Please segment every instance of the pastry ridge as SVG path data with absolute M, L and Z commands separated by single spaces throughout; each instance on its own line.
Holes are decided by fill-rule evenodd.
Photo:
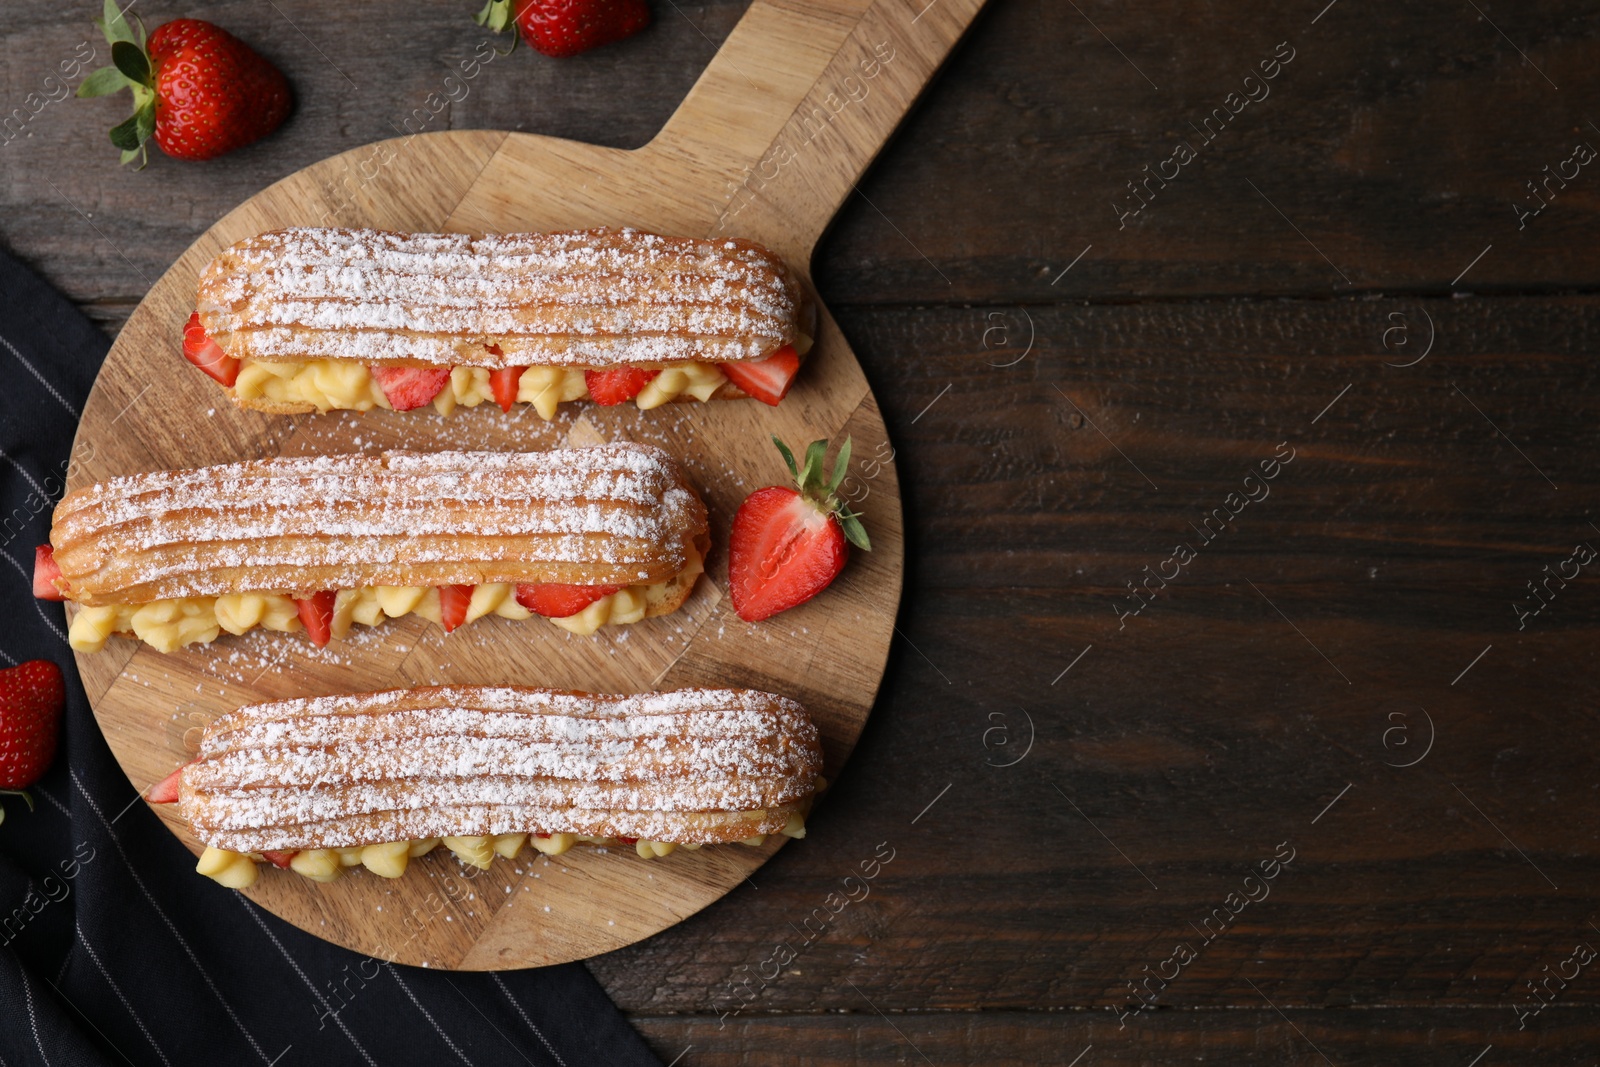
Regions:
M 366 229 L 290 228 L 249 237 L 225 249 L 202 271 L 196 307 L 205 330 L 230 356 L 286 363 L 331 359 L 377 364 L 498 368 L 531 365 L 586 367 L 625 365 L 657 366 L 679 362 L 723 363 L 760 359 L 798 338 L 803 300 L 801 285 L 778 256 L 750 240 L 670 237 L 628 229 L 600 229 L 539 234 L 415 234 Z
M 50 538 L 66 597 L 82 605 L 136 604 L 171 598 L 247 592 L 305 595 L 323 589 L 531 582 L 597 586 L 657 583 L 674 578 L 710 546 L 706 510 L 677 461 L 654 446 L 620 443 L 546 452 L 406 452 L 271 459 L 121 477 L 74 491 L 56 506 Z
M 823 761 L 816 727 L 799 702 L 755 690 L 692 688 L 630 697 L 521 687 L 443 686 L 281 701 L 248 706 L 214 720 L 203 732 L 197 760 L 182 771 L 179 810 L 204 844 L 235 852 L 351 847 L 395 841 L 515 833 L 566 833 L 693 844 L 730 842 L 781 830 L 808 809 Z

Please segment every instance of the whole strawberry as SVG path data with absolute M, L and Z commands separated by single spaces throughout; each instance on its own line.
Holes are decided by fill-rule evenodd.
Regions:
M 771 486 L 757 490 L 744 501 L 734 517 L 730 539 L 729 586 L 733 608 L 745 622 L 760 621 L 810 600 L 832 582 L 847 562 L 849 543 L 870 552 L 870 542 L 860 520 L 836 495 L 847 473 L 852 444 L 848 436 L 836 455 L 831 477 L 825 477 L 826 440 L 814 441 L 806 451 L 803 469 L 797 469 L 793 454 L 781 440 L 773 437 L 798 487 Z
M 65 699 L 65 689 L 61 669 L 52 661 L 34 660 L 0 671 L 0 792 L 22 795 L 32 809 L 32 800 L 24 790 L 40 778 L 54 758 Z M 0 822 L 5 813 L 0 808 Z
M 146 142 L 152 138 L 169 157 L 192 160 L 211 159 L 256 141 L 275 130 L 286 118 L 293 102 L 288 82 L 274 66 L 237 38 L 213 24 L 196 19 L 178 19 L 160 26 L 145 39 L 142 23 L 136 33 L 111 0 L 107 0 L 104 16 L 98 22 L 110 43 L 114 66 L 95 71 L 80 85 L 77 96 L 94 97 L 131 87 L 135 113 L 110 131 L 111 142 L 123 150 L 122 161 L 147 160 Z
M 530 46 L 549 57 L 568 57 L 630 36 L 650 25 L 651 13 L 646 0 L 489 0 L 476 18 L 477 23 L 499 33 L 514 19 Z

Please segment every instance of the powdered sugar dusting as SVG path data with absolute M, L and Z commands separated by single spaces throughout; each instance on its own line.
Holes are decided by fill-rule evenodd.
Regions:
M 206 330 L 230 355 L 278 361 L 333 359 L 473 366 L 659 364 L 691 360 L 717 362 L 757 359 L 796 339 L 801 299 L 799 285 L 777 256 L 752 242 L 667 237 L 625 229 L 542 234 L 405 234 L 374 230 L 295 228 L 258 235 L 227 248 L 202 273 L 197 302 Z
M 673 458 L 654 446 L 621 443 L 540 453 L 447 452 L 281 458 L 119 478 L 72 493 L 56 509 L 51 539 L 61 571 L 78 603 L 141 603 L 164 598 L 244 592 L 294 593 L 385 585 L 434 585 L 521 581 L 581 584 L 630 584 L 666 580 L 681 571 L 706 530 L 706 511 Z
M 567 832 L 694 843 L 728 841 L 778 830 L 811 797 L 822 763 L 816 728 L 798 702 L 751 690 L 689 689 L 636 696 L 608 696 L 514 687 L 455 686 L 281 701 L 246 707 L 213 721 L 205 730 L 198 759 L 184 772 L 182 809 L 203 841 L 235 851 L 342 846 L 451 835 L 523 832 Z

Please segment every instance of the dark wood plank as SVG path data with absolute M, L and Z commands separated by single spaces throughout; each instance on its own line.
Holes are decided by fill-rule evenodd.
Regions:
M 1526 1031 L 1518 1033 L 1510 1013 L 1492 1009 L 1364 1012 L 1243 1010 L 1225 1013 L 1162 1012 L 1118 1029 L 1114 1019 L 1079 1012 L 1045 1015 L 943 1013 L 876 1015 L 859 996 L 848 1014 L 809 1017 L 775 1016 L 733 1021 L 718 1029 L 715 1020 L 639 1016 L 634 1021 L 666 1063 L 678 1055 L 677 1067 L 730 1067 L 770 1063 L 775 1049 L 783 1050 L 784 1061 L 826 1067 L 859 1063 L 934 1064 L 981 1064 L 985 1067 L 1146 1067 L 1151 1063 L 1212 1062 L 1233 1065 L 1336 1064 L 1340 1067 L 1457 1067 L 1592 1062 L 1594 1048 L 1591 1023 L 1581 1012 L 1550 1010 Z
M 1600 300 L 1564 298 L 1431 302 L 1436 350 L 1409 370 L 1383 366 L 1380 334 L 1394 312 L 1422 321 L 1417 302 L 1184 305 L 1031 310 L 1038 340 L 1020 364 L 981 348 L 989 313 L 978 309 L 852 310 L 843 321 L 883 401 L 897 448 L 913 544 L 901 644 L 867 734 L 804 841 L 782 853 L 751 888 L 655 939 L 591 964 L 622 1004 L 634 1011 L 802 1010 L 847 1005 L 861 973 L 895 976 L 875 999 L 884 1010 L 1115 1007 L 1182 942 L 1200 957 L 1160 994 L 1161 1004 L 1249 1006 L 1264 975 L 1281 1006 L 1513 1003 L 1582 939 L 1600 945 L 1587 886 L 1599 871 L 1590 746 L 1600 587 L 1580 576 L 1521 630 L 1511 604 L 1580 542 L 1600 545 L 1589 520 L 1600 397 L 1591 351 Z M 1208 941 L 1200 926 L 1283 841 L 1297 857 L 1262 900 Z M 1297 455 L 1210 545 L 1193 528 L 1286 440 Z M 882 841 L 897 853 L 866 896 L 808 939 L 803 924 Z M 1122 629 L 1114 605 L 1181 540 L 1198 556 Z M 795 969 L 745 997 L 738 983 L 782 956 L 786 940 L 803 951 Z M 1561 1000 L 1595 1004 L 1600 985 L 1578 982 Z M 1037 734 L 1026 760 L 1001 769 L 1026 742 L 1028 715 Z
M 1495 245 L 1460 284 L 1475 291 L 1585 288 L 1592 283 L 1588 250 L 1599 220 L 1586 169 L 1521 231 L 1513 205 L 1582 139 L 1600 147 L 1583 107 L 1600 86 L 1591 56 L 1600 24 L 1574 0 L 1491 16 L 1561 90 L 1557 92 L 1470 6 L 1335 7 L 1319 20 L 1256 0 L 1202 17 L 1181 6 L 1060 5 L 1042 0 L 996 0 L 844 213 L 818 261 L 828 303 L 928 301 L 1021 302 L 1247 294 L 1335 294 L 1373 290 L 1441 293 L 1485 246 Z M 421 106 L 428 128 L 509 127 L 623 146 L 643 144 L 665 120 L 745 6 L 737 0 L 663 7 L 647 36 L 564 63 L 522 52 L 484 66 L 461 101 L 428 115 L 428 96 L 485 38 L 454 0 L 409 4 L 404 19 L 372 20 L 366 13 L 302 1 L 275 5 L 227 3 L 198 7 L 258 44 L 292 77 L 300 110 L 273 141 L 203 166 L 160 160 L 142 175 L 119 169 L 102 136 L 122 105 L 72 100 L 49 104 L 4 151 L 8 180 L 0 189 L 7 245 L 113 322 L 207 223 L 265 184 L 327 155 L 394 135 Z M 0 99 L 19 107 L 92 30 L 45 0 L 9 4 Z M 1285 41 L 1296 57 L 1168 184 L 1124 229 L 1112 204 L 1187 137 Z M 1090 244 L 1072 272 L 1050 283 Z

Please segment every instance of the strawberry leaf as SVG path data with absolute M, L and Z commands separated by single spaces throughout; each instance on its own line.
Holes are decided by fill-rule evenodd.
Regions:
M 95 20 L 95 24 L 101 28 L 108 42 L 114 45 L 119 42 L 138 43 L 136 38 L 122 11 L 114 0 L 105 0 L 101 19 Z
M 138 136 L 138 114 L 135 113 L 109 131 L 110 141 L 117 147 L 126 151 L 136 151 L 140 144 Z
M 98 69 L 85 78 L 76 91 L 76 96 L 80 98 L 92 98 L 111 94 L 129 86 L 129 82 L 125 75 L 113 65 Z
M 511 21 L 511 6 L 509 0 L 487 0 L 484 7 L 475 17 L 475 22 L 479 25 L 488 28 L 491 32 L 498 33 L 504 31 Z
M 120 163 L 124 165 L 136 159 L 141 160 L 140 166 L 136 169 L 142 170 L 148 161 L 147 149 L 142 145 L 140 148 L 132 150 L 126 150 L 121 153 Z
M 860 517 L 845 507 L 836 514 L 842 531 L 849 542 L 864 551 L 872 551 L 870 541 L 860 521 Z
M 151 84 L 151 70 L 149 60 L 143 49 L 133 42 L 119 40 L 112 45 L 112 58 L 116 68 L 132 83 L 147 86 Z
M 827 492 L 829 496 L 834 495 L 837 491 L 848 473 L 848 467 L 852 452 L 852 440 L 848 434 L 845 440 L 837 452 L 835 457 L 832 476 L 827 485 Z
M 786 444 L 774 434 L 772 440 L 782 455 L 792 478 L 798 480 L 799 475 L 795 459 L 792 452 Z
M 805 454 L 805 462 L 800 475 L 801 491 L 808 494 L 822 487 L 825 479 L 825 461 L 827 446 L 826 438 L 812 442 L 808 447 Z

